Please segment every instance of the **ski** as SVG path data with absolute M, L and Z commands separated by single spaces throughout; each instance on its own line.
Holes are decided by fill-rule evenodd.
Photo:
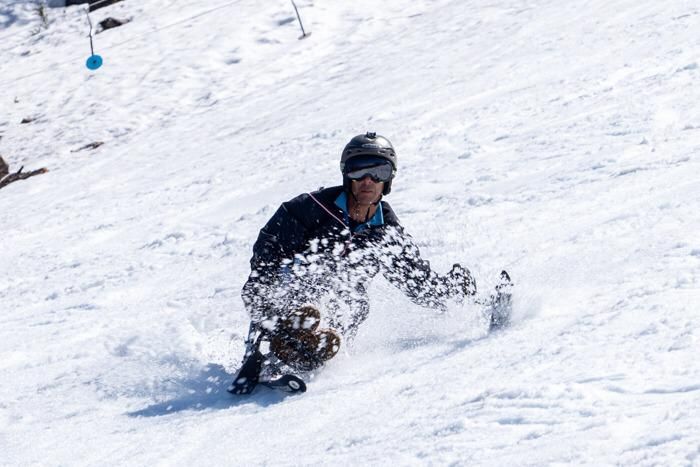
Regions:
M 260 385 L 267 387 L 271 389 L 278 390 L 289 393 L 301 393 L 306 392 L 306 384 L 300 377 L 291 374 L 287 374 L 278 378 L 267 381 L 258 381 Z
M 291 394 L 306 392 L 306 383 L 298 376 L 291 374 L 286 374 L 277 378 L 269 380 L 257 380 L 243 379 L 239 376 L 231 385 L 227 391 L 235 395 L 249 395 L 258 386 L 263 386 L 273 390 L 280 391 Z

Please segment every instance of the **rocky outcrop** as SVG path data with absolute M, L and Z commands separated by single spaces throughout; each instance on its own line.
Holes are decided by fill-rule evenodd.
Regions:
M 48 172 L 48 169 L 43 168 L 28 172 L 23 172 L 23 165 L 16 173 L 9 173 L 9 166 L 0 155 L 0 189 L 8 185 L 13 182 L 20 180 L 26 179 L 30 177 Z
M 106 30 L 121 26 L 122 25 L 128 23 L 131 19 L 122 19 L 122 20 L 109 17 L 98 23 L 97 33 L 100 33 Z
M 49 0 L 48 7 L 63 7 L 81 4 L 89 4 L 89 10 L 90 12 L 113 4 L 124 0 Z

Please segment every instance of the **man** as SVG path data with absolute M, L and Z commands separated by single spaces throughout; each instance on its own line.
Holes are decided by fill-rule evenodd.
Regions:
M 372 278 L 380 273 L 414 302 L 428 308 L 445 309 L 446 299 L 466 299 L 476 294 L 476 284 L 468 270 L 457 264 L 444 276 L 435 272 L 421 256 L 411 237 L 403 229 L 389 204 L 382 198 L 390 193 L 397 170 L 397 156 L 390 141 L 374 132 L 353 137 L 343 150 L 340 163 L 343 185 L 301 195 L 283 204 L 262 229 L 254 246 L 250 275 L 242 291 L 243 301 L 252 318 L 244 363 L 229 391 L 236 394 L 248 394 L 259 381 L 266 381 L 281 373 L 313 370 L 335 355 L 343 341 L 352 340 L 360 324 L 367 318 L 369 311 L 367 288 Z M 322 317 L 328 325 L 323 329 L 319 328 Z

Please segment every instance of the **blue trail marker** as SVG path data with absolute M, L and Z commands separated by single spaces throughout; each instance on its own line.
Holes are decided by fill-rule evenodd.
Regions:
M 90 70 L 94 71 L 100 68 L 103 64 L 103 60 L 101 56 L 94 53 L 93 40 L 94 31 L 93 30 L 93 26 L 89 14 L 89 10 L 85 10 L 90 28 L 89 35 L 90 42 L 91 56 L 87 59 L 86 63 L 86 67 Z
M 86 63 L 86 67 L 91 70 L 96 70 L 101 67 L 103 63 L 103 58 L 99 55 L 92 55 L 87 59 Z

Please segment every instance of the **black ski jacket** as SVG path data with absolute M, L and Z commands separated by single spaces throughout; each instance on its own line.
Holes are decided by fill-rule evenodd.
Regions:
M 428 261 L 424 260 L 412 239 L 404 230 L 389 204 L 381 200 L 384 225 L 363 224 L 362 230 L 353 233 L 347 224 L 345 212 L 334 203 L 343 190 L 342 185 L 300 195 L 282 204 L 273 216 L 261 230 L 253 248 L 251 263 L 251 273 L 242 291 L 243 300 L 254 321 L 258 322 L 280 316 L 303 303 L 318 303 L 321 296 L 330 296 L 330 302 L 323 308 L 330 312 L 330 325 L 344 333 L 351 332 L 366 318 L 369 310 L 367 287 L 371 279 L 379 273 L 416 303 L 427 307 L 444 309 L 444 300 L 463 291 L 463 284 L 449 274 L 443 277 L 432 270 Z M 339 301 L 346 304 L 351 312 L 343 319 L 334 316 L 333 304 Z

